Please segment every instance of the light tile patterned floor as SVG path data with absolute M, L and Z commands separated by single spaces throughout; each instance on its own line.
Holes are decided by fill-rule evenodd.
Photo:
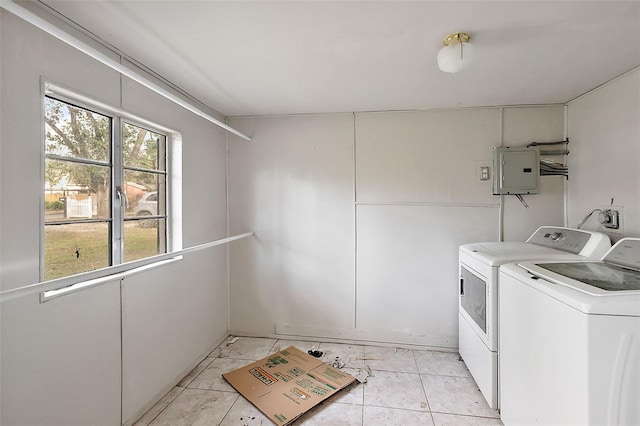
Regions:
M 331 362 L 338 356 L 346 362 L 345 371 L 356 375 L 361 368 L 369 367 L 373 374 L 365 384 L 358 383 L 334 396 L 299 419 L 295 424 L 304 426 L 329 425 L 388 426 L 502 425 L 497 411 L 489 408 L 463 362 L 459 361 L 458 354 L 453 353 L 343 344 L 241 337 L 228 347 L 224 342 L 217 348 L 137 422 L 135 426 L 223 425 L 234 426 L 273 425 L 274 424 L 228 385 L 221 375 L 290 346 L 295 346 L 306 352 L 314 346 L 324 352 L 323 360 Z

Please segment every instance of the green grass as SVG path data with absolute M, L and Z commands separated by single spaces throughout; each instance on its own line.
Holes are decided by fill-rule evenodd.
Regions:
M 109 266 L 109 256 L 108 225 L 99 223 L 92 224 L 81 224 L 46 226 L 45 231 L 45 281 L 102 268 Z M 157 254 L 157 228 L 143 228 L 134 223 L 127 223 L 125 227 L 125 261 L 131 261 Z
M 153 227 L 149 228 L 142 228 L 136 223 L 130 223 L 125 225 L 125 250 L 125 261 L 127 262 L 151 256 L 158 254 L 157 241 L 158 228 Z

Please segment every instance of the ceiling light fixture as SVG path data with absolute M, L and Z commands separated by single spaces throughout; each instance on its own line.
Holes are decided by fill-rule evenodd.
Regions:
M 443 46 L 437 54 L 437 59 L 438 65 L 441 71 L 451 73 L 456 73 L 468 67 L 473 58 L 473 45 L 469 43 L 470 37 L 468 33 L 452 33 L 443 39 Z

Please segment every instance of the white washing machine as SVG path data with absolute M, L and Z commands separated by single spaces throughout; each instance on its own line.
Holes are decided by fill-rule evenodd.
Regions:
M 640 425 L 640 239 L 621 239 L 607 254 L 602 261 L 591 261 L 552 263 L 540 262 L 504 265 L 500 270 L 499 298 L 501 418 L 505 425 Z
M 544 226 L 536 230 L 526 242 L 487 242 L 461 245 L 459 251 L 460 283 L 459 312 L 459 351 L 482 393 L 490 407 L 495 409 L 500 407 L 498 380 L 498 278 L 500 265 L 514 262 L 532 260 L 578 260 L 586 258 L 600 259 L 611 246 L 608 236 L 601 233 L 558 227 Z

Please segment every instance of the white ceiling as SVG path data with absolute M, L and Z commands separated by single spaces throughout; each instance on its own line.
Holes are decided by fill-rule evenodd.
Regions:
M 45 4 L 159 74 L 210 107 L 228 116 L 394 110 L 525 104 L 564 103 L 640 64 L 640 1 L 337 1 L 65 1 L 43 0 Z M 435 58 L 444 37 L 450 32 L 470 32 L 475 49 L 475 60 L 469 68 L 457 74 L 447 74 L 438 70 Z

